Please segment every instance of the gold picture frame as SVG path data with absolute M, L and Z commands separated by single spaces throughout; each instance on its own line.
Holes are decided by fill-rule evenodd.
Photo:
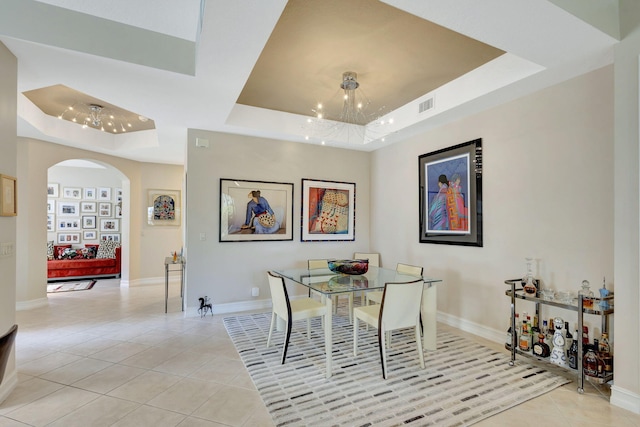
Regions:
M 17 179 L 14 177 L 0 174 L 0 216 L 17 216 Z

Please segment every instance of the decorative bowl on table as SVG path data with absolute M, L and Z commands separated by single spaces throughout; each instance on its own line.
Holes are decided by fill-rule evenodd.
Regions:
M 368 270 L 368 266 L 369 262 L 368 259 L 355 259 L 353 260 L 328 260 L 328 265 L 330 270 L 337 273 L 347 274 L 354 275 L 358 275 L 365 274 Z

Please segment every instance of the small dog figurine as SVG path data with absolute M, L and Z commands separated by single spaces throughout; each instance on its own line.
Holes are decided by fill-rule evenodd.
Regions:
M 208 296 L 203 297 L 205 298 L 199 298 L 200 306 L 198 310 L 199 314 L 200 313 L 201 317 L 204 317 L 206 315 L 207 311 L 211 312 L 212 317 L 213 316 L 212 305 Z

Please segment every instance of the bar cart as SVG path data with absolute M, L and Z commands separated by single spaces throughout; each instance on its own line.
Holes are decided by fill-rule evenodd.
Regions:
M 505 280 L 505 284 L 510 287 L 505 291 L 505 295 L 511 298 L 511 330 L 516 332 L 516 322 L 515 318 L 516 310 L 516 301 L 519 299 L 534 302 L 536 315 L 540 318 L 540 306 L 545 305 L 557 307 L 567 310 L 573 311 L 578 313 L 578 330 L 580 334 L 583 329 L 584 319 L 584 313 L 595 315 L 601 317 L 601 331 L 608 331 L 608 317 L 614 313 L 613 300 L 614 296 L 612 294 L 603 298 L 594 297 L 591 302 L 593 307 L 589 308 L 585 307 L 585 302 L 586 298 L 582 295 L 578 295 L 577 302 L 573 304 L 542 298 L 539 288 L 535 294 L 529 294 L 524 291 L 522 279 L 514 279 L 510 280 Z M 584 384 L 585 376 L 583 368 L 583 345 L 581 337 L 578 336 L 573 338 L 578 340 L 577 376 L 578 382 L 578 386 L 577 391 L 582 394 L 584 391 Z M 511 337 L 511 359 L 508 365 L 513 366 L 517 354 L 543 361 L 548 360 L 520 350 L 515 339 L 517 334 L 512 332 Z M 607 383 L 613 379 L 613 373 L 609 373 L 602 378 L 598 377 L 589 377 L 589 381 L 601 384 Z M 606 308 L 601 307 L 601 301 Z

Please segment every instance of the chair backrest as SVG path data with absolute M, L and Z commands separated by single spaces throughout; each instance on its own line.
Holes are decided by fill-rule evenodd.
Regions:
M 405 327 L 414 326 L 418 320 L 420 312 L 422 295 L 424 283 L 422 279 L 408 282 L 390 282 L 385 284 L 383 296 L 380 309 L 379 322 L 379 331 L 384 323 L 384 330 L 391 330 Z
M 291 317 L 291 308 L 289 299 L 284 280 L 284 278 L 276 275 L 269 271 L 268 276 L 269 283 L 272 299 L 273 311 L 280 317 L 286 321 Z
M 8 331 L 7 333 L 0 338 L 0 385 L 3 380 L 4 374 L 11 350 L 13 344 L 17 335 L 18 325 L 14 324 Z
M 308 268 L 309 270 L 320 269 L 328 269 L 328 261 L 325 259 L 309 259 L 308 262 Z
M 396 272 L 402 274 L 410 275 L 415 276 L 422 276 L 423 274 L 423 267 L 406 264 L 398 263 L 396 268 Z
M 369 263 L 370 266 L 374 266 L 379 267 L 380 265 L 379 258 L 379 254 L 377 253 L 361 253 L 357 252 L 355 253 L 354 254 L 354 259 L 368 259 Z

